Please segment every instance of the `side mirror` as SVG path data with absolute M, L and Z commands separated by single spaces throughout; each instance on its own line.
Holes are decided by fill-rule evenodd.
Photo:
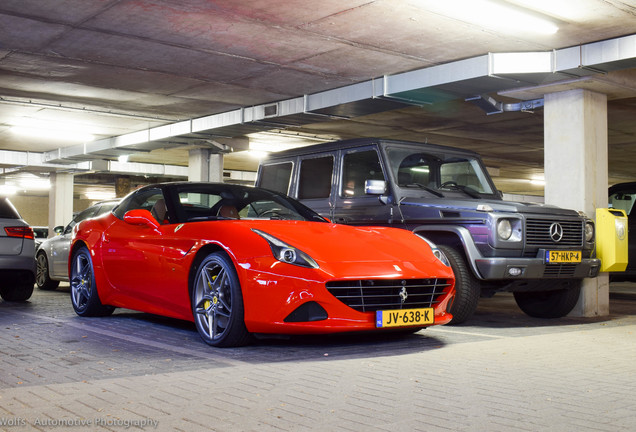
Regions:
M 147 226 L 156 230 L 159 229 L 160 225 L 148 210 L 140 209 L 135 209 L 127 212 L 124 216 L 123 220 L 127 223 L 133 225 L 142 225 Z
M 53 230 L 56 235 L 59 235 L 63 233 L 65 228 L 63 227 L 65 226 L 55 226 Z
M 383 180 L 365 180 L 365 194 L 372 195 L 383 195 L 386 191 L 386 182 Z

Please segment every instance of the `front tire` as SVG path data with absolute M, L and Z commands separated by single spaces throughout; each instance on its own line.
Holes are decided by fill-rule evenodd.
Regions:
M 86 317 L 93 316 L 106 316 L 112 314 L 114 307 L 105 305 L 101 303 L 97 290 L 91 256 L 86 247 L 81 247 L 72 255 L 71 273 L 70 275 L 71 299 L 73 307 L 77 315 Z
M 53 280 L 50 277 L 48 260 L 45 253 L 42 250 L 37 256 L 36 261 L 37 265 L 36 270 L 36 283 L 39 289 L 44 290 L 55 290 L 59 285 L 59 281 Z
M 450 311 L 453 317 L 449 324 L 461 324 L 471 317 L 474 313 L 477 307 L 480 296 L 480 286 L 478 281 L 473 275 L 467 264 L 463 254 L 459 251 L 452 247 L 438 244 L 438 247 L 448 258 L 455 276 L 455 284 L 456 294 L 452 305 Z
M 532 317 L 541 318 L 560 318 L 570 313 L 578 301 L 580 294 L 580 280 L 578 285 L 566 289 L 562 289 L 546 291 L 515 292 L 513 293 L 516 303 L 523 312 Z
M 243 301 L 241 289 L 236 271 L 231 260 L 225 253 L 216 252 L 207 256 L 198 266 L 191 291 L 191 304 L 196 327 L 201 337 L 207 344 L 217 347 L 232 347 L 244 345 L 249 341 L 250 335 L 244 324 L 244 314 Z

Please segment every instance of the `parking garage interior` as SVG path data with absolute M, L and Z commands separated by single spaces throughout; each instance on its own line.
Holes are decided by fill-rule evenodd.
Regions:
M 142 185 L 177 180 L 254 183 L 259 161 L 271 152 L 341 139 L 374 137 L 440 144 L 479 152 L 504 198 L 569 207 L 593 217 L 596 208 L 606 208 L 608 186 L 636 180 L 636 4 L 630 0 L 538 1 L 516 0 L 469 1 L 383 0 L 320 1 L 320 7 L 302 1 L 106 0 L 5 0 L 0 3 L 0 193 L 7 194 L 28 224 L 52 230 L 95 202 L 120 197 Z M 250 347 L 217 352 L 200 343 L 189 324 L 126 311 L 106 320 L 78 321 L 72 314 L 66 285 L 53 292 L 36 292 L 28 304 L 0 303 L 4 372 L 0 372 L 0 430 L 45 430 L 86 426 L 86 430 L 119 430 L 132 421 L 137 428 L 165 430 L 484 430 L 631 430 L 636 424 L 633 408 L 633 295 L 631 282 L 611 283 L 605 274 L 586 283 L 577 311 L 564 319 L 545 322 L 518 315 L 506 295 L 483 301 L 473 322 L 423 331 L 398 338 L 266 339 Z

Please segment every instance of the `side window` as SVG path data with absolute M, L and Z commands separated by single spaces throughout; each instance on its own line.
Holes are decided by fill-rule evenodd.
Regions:
M 298 190 L 298 199 L 306 199 L 329 198 L 331 189 L 334 160 L 333 156 L 327 156 L 301 160 Z
M 84 220 L 90 218 L 94 216 L 98 208 L 97 206 L 92 206 L 82 211 L 74 217 L 70 223 L 66 227 L 63 234 L 69 234 L 72 230 L 75 225 Z
M 375 150 L 366 150 L 346 154 L 343 159 L 343 180 L 341 193 L 343 197 L 352 197 L 365 196 L 365 184 L 366 180 L 385 180 L 378 155 Z
M 613 208 L 624 210 L 629 217 L 635 202 L 636 194 L 622 193 L 614 193 L 609 198 L 609 206 Z
M 289 162 L 269 165 L 264 165 L 261 167 L 260 178 L 260 187 L 271 190 L 283 193 L 288 194 L 293 164 Z
M 169 223 L 166 205 L 163 195 L 160 189 L 149 189 L 131 196 L 116 209 L 114 213 L 119 219 L 123 218 L 124 214 L 129 211 L 139 209 L 149 210 L 153 216 L 159 223 L 164 224 Z

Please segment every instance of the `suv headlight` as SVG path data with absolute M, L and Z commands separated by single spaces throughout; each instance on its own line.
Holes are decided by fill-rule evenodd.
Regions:
M 522 242 L 522 220 L 518 218 L 502 217 L 496 220 L 495 225 L 496 236 L 495 241 L 510 242 Z
M 588 221 L 585 225 L 585 241 L 589 243 L 593 242 L 594 240 L 594 231 L 595 233 L 594 225 L 592 222 Z
M 268 243 L 275 258 L 280 261 L 286 263 L 299 266 L 313 268 L 319 268 L 318 264 L 316 263 L 314 259 L 304 252 L 288 244 L 269 234 L 257 229 L 253 229 L 251 230 L 264 238 Z
M 432 242 L 426 238 L 422 236 L 418 235 L 420 238 L 427 242 L 427 243 L 431 249 L 433 255 L 445 265 L 450 268 L 450 262 L 444 253 L 437 247 L 435 243 Z
M 497 234 L 500 239 L 505 240 L 509 240 L 512 235 L 512 226 L 509 220 L 507 219 L 500 219 L 497 223 Z

